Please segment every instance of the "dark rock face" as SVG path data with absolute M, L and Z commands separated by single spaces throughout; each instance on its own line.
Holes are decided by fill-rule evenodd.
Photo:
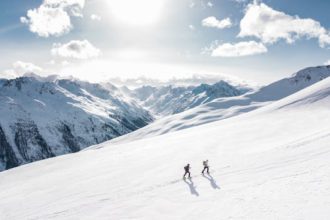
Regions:
M 41 136 L 37 127 L 33 122 L 29 121 L 25 121 L 21 120 L 22 121 L 17 122 L 13 128 L 15 136 L 14 140 L 17 147 L 24 160 L 28 162 L 32 162 L 38 160 L 49 158 L 55 156 L 48 145 L 47 144 L 43 137 Z
M 22 86 L 23 84 L 28 83 L 29 79 L 28 77 L 20 77 L 20 78 L 8 80 L 5 82 L 4 86 L 8 87 L 15 86 L 19 92 L 20 90 L 21 92 Z
M 4 169 L 9 169 L 15 167 L 19 165 L 19 162 L 15 155 L 15 154 L 7 140 L 4 132 L 1 126 L 0 127 L 0 164 L 2 164 L 4 165 Z
M 72 153 L 77 152 L 80 150 L 79 144 L 77 140 L 73 135 L 70 128 L 67 124 L 63 124 L 59 129 L 59 130 L 62 134 L 62 138 L 65 145 L 66 146 L 69 148 Z

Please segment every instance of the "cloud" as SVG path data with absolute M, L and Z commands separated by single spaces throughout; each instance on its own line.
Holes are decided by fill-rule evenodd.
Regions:
M 211 8 L 214 6 L 212 2 L 207 2 L 207 6 Z
M 9 79 L 16 78 L 22 76 L 26 74 L 36 73 L 37 74 L 42 74 L 44 70 L 40 67 L 32 63 L 20 61 L 17 61 L 12 64 L 12 67 L 13 68 L 2 71 L 0 75 L 1 75 L 0 78 L 4 78 Z
M 178 76 L 180 77 L 173 76 L 163 80 L 156 78 L 152 77 L 140 76 L 126 78 L 116 77 L 107 78 L 107 80 L 114 84 L 118 86 L 126 86 L 134 88 L 147 85 L 154 86 L 167 86 L 171 85 L 180 86 L 186 86 L 199 85 L 203 83 L 209 84 L 213 84 L 221 81 L 225 81 L 235 86 L 243 88 L 250 88 L 254 86 L 253 82 L 248 82 L 240 78 L 229 75 L 217 73 L 218 74 L 188 74 L 185 76 Z
M 99 15 L 93 14 L 89 17 L 93 20 L 96 21 L 100 21 L 101 19 L 101 17 Z
M 325 65 L 330 65 L 330 59 L 323 64 Z
M 40 73 L 44 70 L 42 68 L 32 63 L 20 61 L 16 61 L 12 66 L 13 66 L 13 70 L 18 74 L 31 73 Z
M 82 10 L 84 7 L 85 0 L 44 0 L 42 4 L 37 8 L 31 9 L 27 11 L 26 17 L 21 17 L 20 20 L 23 23 L 28 25 L 30 31 L 42 37 L 56 36 L 60 36 L 69 32 L 73 27 L 71 23 L 71 17 L 82 17 Z
M 195 26 L 194 25 L 190 25 L 188 26 L 190 30 L 194 31 L 195 30 Z
M 330 44 L 330 32 L 323 27 L 321 25 L 319 22 L 309 18 L 305 19 L 302 19 L 297 16 L 292 16 L 288 15 L 283 12 L 275 10 L 263 3 L 260 4 L 256 2 L 247 6 L 244 16 L 240 23 L 240 30 L 239 37 L 249 37 L 253 36 L 259 39 L 264 43 L 271 44 L 275 43 L 280 40 L 284 40 L 288 43 L 292 43 L 299 39 L 303 37 L 309 38 L 314 38 L 318 39 L 320 47 L 324 47 Z
M 70 64 L 71 63 L 65 60 L 63 62 L 62 60 L 62 64 L 61 62 L 62 66 L 66 66 Z
M 29 25 L 30 31 L 37 34 L 42 37 L 48 37 L 52 35 L 59 36 L 69 32 L 72 28 L 72 27 L 69 15 L 61 8 L 52 8 L 41 6 L 37 9 L 29 10 L 27 14 L 28 18 L 24 17 L 21 17 L 21 22 Z
M 208 17 L 202 20 L 202 25 L 206 27 L 212 27 L 222 29 L 226 28 L 230 28 L 232 25 L 232 23 L 230 18 L 226 18 L 222 20 L 218 20 L 216 17 L 212 16 L 210 17 Z
M 85 0 L 44 0 L 43 4 L 50 7 L 59 8 L 63 8 L 72 16 L 81 17 L 82 15 L 82 9 L 84 8 L 85 4 Z
M 240 42 L 235 44 L 227 43 L 218 46 L 212 51 L 211 55 L 215 57 L 238 57 L 247 56 L 265 53 L 268 51 L 264 44 L 253 41 L 250 41 L 246 42 Z
M 64 44 L 59 44 L 61 43 L 54 44 L 52 50 L 51 48 L 51 53 L 53 56 L 57 56 L 66 58 L 85 59 L 98 57 L 101 53 L 101 51 L 95 47 L 87 40 L 80 41 L 78 40 L 74 40 Z

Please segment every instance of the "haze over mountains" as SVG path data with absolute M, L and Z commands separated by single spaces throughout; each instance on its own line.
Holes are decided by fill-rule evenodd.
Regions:
M 222 97 L 232 97 L 240 95 L 250 90 L 246 88 L 235 87 L 231 85 L 224 81 L 220 81 L 216 83 L 211 85 L 206 84 L 202 84 L 197 86 L 161 86 L 162 87 L 145 86 L 135 89 L 131 92 L 131 96 L 137 99 L 141 105 L 145 107 L 149 110 L 155 115 L 165 116 L 168 115 L 176 114 L 203 104 L 208 103 L 217 98 Z
M 286 97 L 312 85 L 330 76 L 330 66 L 320 66 L 318 67 L 312 67 L 301 70 L 289 77 L 275 82 L 265 86 L 255 91 L 251 91 L 239 96 L 218 98 L 209 102 L 175 115 L 164 117 L 145 127 L 129 134 L 121 138 L 114 139 L 112 143 L 123 142 L 129 142 L 133 140 L 160 135 L 212 122 L 221 120 L 248 112 L 269 104 L 282 98 Z
M 252 93 L 229 99 L 246 100 L 253 104 L 255 99 L 264 106 L 250 112 L 199 126 L 191 127 L 189 120 L 181 121 L 182 125 L 191 128 L 156 136 L 135 140 L 129 135 L 118 138 L 129 141 L 116 142 L 112 141 L 99 144 L 80 152 L 33 163 L 0 173 L 0 194 L 0 219 L 110 219 L 216 219 L 325 219 L 329 218 L 330 190 L 329 144 L 330 140 L 330 78 L 328 78 L 330 66 L 317 68 L 307 69 L 287 79 L 281 80 Z M 182 180 L 183 166 L 187 163 L 192 164 L 192 180 Z M 206 158 L 210 160 L 211 175 L 201 176 L 202 162 Z

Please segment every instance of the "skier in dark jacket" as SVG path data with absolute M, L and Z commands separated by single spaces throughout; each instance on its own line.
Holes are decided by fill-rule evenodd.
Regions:
M 183 178 L 185 178 L 188 173 L 188 177 L 191 178 L 190 169 L 190 164 L 187 164 L 184 168 L 185 173 L 184 174 Z
M 209 169 L 208 160 L 205 161 L 203 161 L 203 165 L 204 167 L 202 171 L 202 174 L 204 174 L 205 169 L 209 175 Z

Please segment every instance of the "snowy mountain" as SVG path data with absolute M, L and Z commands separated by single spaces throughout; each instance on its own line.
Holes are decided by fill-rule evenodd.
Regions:
M 0 171 L 23 164 L 43 159 L 68 153 L 76 152 L 91 145 L 103 142 L 135 130 L 144 126 L 152 121 L 153 117 L 133 100 L 127 97 L 121 95 L 120 90 L 113 86 L 106 89 L 100 85 L 77 81 L 69 80 L 60 80 L 50 81 L 46 79 L 31 77 L 23 77 L 12 80 L 0 80 Z
M 235 87 L 224 81 L 220 81 L 212 85 L 205 84 L 201 84 L 197 86 L 172 86 L 174 85 L 157 87 L 149 86 L 143 86 L 132 91 L 131 92 L 131 96 L 140 101 L 140 104 L 148 109 L 156 115 L 164 116 L 169 115 L 176 114 L 206 103 L 210 102 L 216 98 L 225 97 L 229 97 L 241 95 L 249 90 L 248 88 L 244 87 Z
M 113 140 L 113 143 L 126 142 L 143 138 L 150 137 L 184 129 L 220 120 L 231 117 L 254 110 L 261 107 L 269 104 L 272 102 L 293 94 L 330 76 L 330 66 L 323 66 L 319 67 L 312 67 L 304 69 L 295 73 L 290 77 L 277 81 L 261 88 L 259 90 L 247 93 L 240 96 L 220 98 L 214 100 L 210 102 L 196 107 L 178 114 L 160 118 L 151 124 L 124 137 L 117 138 Z
M 330 79 L 328 78 L 290 96 L 248 113 L 207 124 L 163 135 L 122 144 L 113 144 L 107 142 L 81 152 L 32 163 L 0 173 L 0 192 L 0 219 L 12 220 L 21 219 L 186 219 L 194 220 L 205 219 L 317 219 L 328 219 L 330 215 L 330 174 L 330 152 L 329 148 L 330 136 Z M 189 162 L 192 167 L 192 180 L 182 180 L 183 166 Z M 202 161 L 207 158 L 211 167 L 211 175 L 201 176 Z M 271 99 L 262 96 L 263 101 Z M 305 78 L 300 83 L 305 83 Z

